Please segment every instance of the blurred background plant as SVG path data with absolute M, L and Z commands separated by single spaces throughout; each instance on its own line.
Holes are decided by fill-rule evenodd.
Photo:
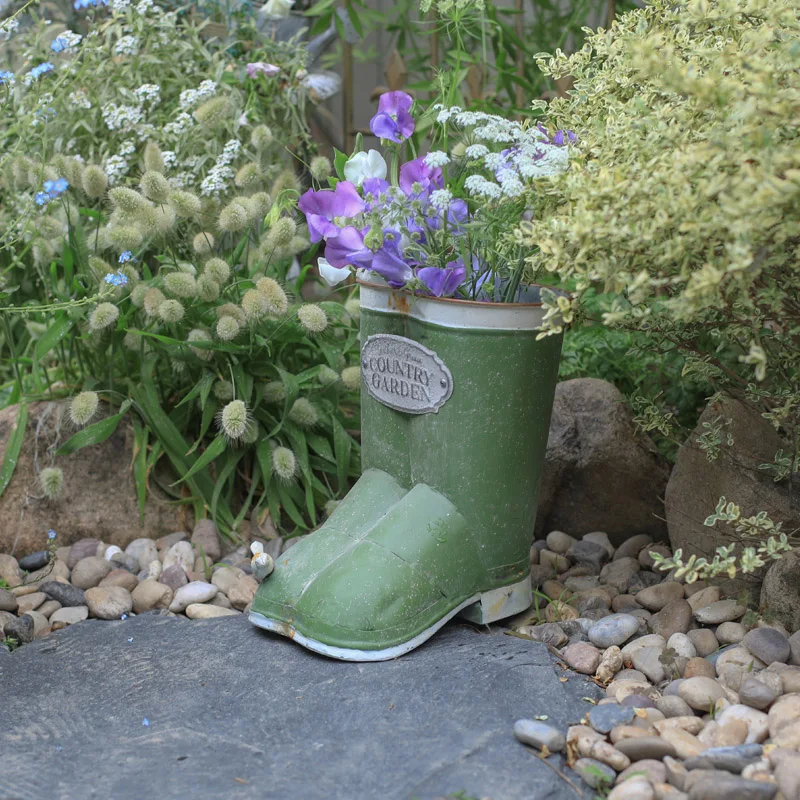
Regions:
M 249 512 L 260 518 L 268 511 L 279 530 L 301 531 L 317 523 L 319 509 L 339 494 L 359 468 L 358 447 L 346 429 L 357 416 L 357 382 L 351 374 L 358 357 L 357 304 L 326 301 L 324 288 L 315 292 L 321 302 L 303 302 L 313 285 L 310 269 L 315 251 L 290 211 L 304 180 L 324 181 L 331 164 L 315 154 L 306 123 L 305 49 L 295 42 L 262 41 L 248 51 L 249 63 L 203 37 L 200 24 L 147 1 L 116 0 L 112 8 L 90 7 L 87 33 L 59 31 L 42 19 L 16 35 L 21 61 L 0 73 L 0 300 L 3 404 L 20 403 L 20 419 L 31 399 L 71 398 L 71 420 L 79 430 L 58 451 L 61 455 L 107 439 L 127 415 L 136 432 L 134 474 L 142 510 L 149 480 L 157 480 L 156 464 L 170 463 L 173 477 L 162 486 L 179 502 L 193 504 L 197 518 L 210 514 L 227 534 L 234 531 Z M 17 441 L 8 447 L 0 490 L 7 486 Z

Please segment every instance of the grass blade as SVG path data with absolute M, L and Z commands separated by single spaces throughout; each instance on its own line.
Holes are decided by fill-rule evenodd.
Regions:
M 0 469 L 0 497 L 2 495 L 9 484 L 13 476 L 22 446 L 26 429 L 28 416 L 28 406 L 24 403 L 19 406 L 15 428 L 9 440 L 4 457 L 3 462 L 2 469 Z

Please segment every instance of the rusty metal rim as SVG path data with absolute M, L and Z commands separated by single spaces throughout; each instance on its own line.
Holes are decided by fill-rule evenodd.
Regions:
M 413 298 L 443 303 L 454 304 L 465 306 L 473 306 L 483 308 L 503 307 L 507 309 L 511 307 L 516 308 L 541 308 L 543 303 L 502 303 L 483 301 L 467 300 L 452 298 L 442 298 L 431 295 L 415 294 L 404 289 L 400 289 L 392 287 L 387 284 L 381 284 L 373 282 L 356 279 L 356 283 L 360 286 L 383 291 L 401 293 Z M 528 286 L 534 286 L 542 288 L 553 288 L 538 284 L 525 284 Z

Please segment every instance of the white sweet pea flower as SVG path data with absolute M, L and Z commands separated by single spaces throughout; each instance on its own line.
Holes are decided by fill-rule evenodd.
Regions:
M 253 555 L 251 559 L 251 568 L 254 576 L 260 581 L 265 579 L 274 569 L 274 563 L 272 557 L 268 554 L 264 552 L 262 543 L 256 541 L 252 543 L 250 548 Z
M 385 160 L 377 150 L 372 149 L 367 152 L 360 152 L 355 154 L 345 163 L 344 170 L 345 178 L 352 183 L 360 187 L 365 179 L 372 178 L 385 179 L 387 174 L 387 165 Z
M 268 0 L 263 7 L 261 13 L 266 17 L 270 19 L 282 19 L 288 16 L 294 4 L 294 0 Z
M 332 287 L 344 281 L 351 273 L 350 267 L 337 268 L 331 265 L 323 256 L 318 259 L 318 267 L 320 275 L 328 286 Z

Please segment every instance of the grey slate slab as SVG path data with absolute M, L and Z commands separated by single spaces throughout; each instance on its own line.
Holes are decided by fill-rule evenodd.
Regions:
M 558 800 L 578 797 L 569 786 L 514 739 L 511 727 L 518 718 L 544 714 L 564 732 L 592 707 L 581 697 L 598 695 L 598 689 L 573 673 L 566 684 L 560 682 L 545 646 L 495 632 L 485 634 L 465 625 L 449 625 L 424 646 L 396 661 L 371 664 L 341 663 L 311 654 L 290 641 L 256 629 L 243 617 L 194 621 L 143 614 L 121 622 L 87 621 L 59 631 L 0 658 L 0 800 L 133 800 L 178 798 L 236 800 L 431 800 L 461 791 L 469 798 Z

